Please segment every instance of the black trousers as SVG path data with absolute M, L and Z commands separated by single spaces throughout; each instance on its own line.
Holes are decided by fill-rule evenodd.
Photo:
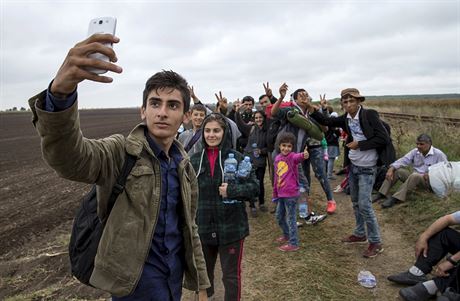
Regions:
M 415 264 L 420 270 L 426 274 L 430 273 L 433 267 L 434 266 L 449 253 L 454 254 L 460 251 L 460 233 L 457 231 L 447 227 L 429 239 L 428 244 L 428 253 L 426 258 L 421 255 L 418 258 Z M 458 277 L 459 269 L 458 268 L 450 270 L 448 277 L 435 277 L 434 280 L 438 289 L 443 293 L 447 287 L 453 287 L 458 290 L 459 289 L 455 284 L 458 286 Z
M 241 298 L 241 267 L 244 239 L 222 246 L 209 245 L 202 243 L 203 252 L 206 263 L 207 272 L 211 285 L 211 287 L 207 289 L 208 298 L 214 295 L 214 271 L 218 254 L 220 260 L 222 272 L 222 279 L 225 291 L 225 301 L 239 301 Z
M 265 202 L 265 194 L 264 181 L 266 166 L 262 166 L 264 167 L 257 167 L 255 171 L 257 179 L 259 180 L 259 206 L 264 204 Z

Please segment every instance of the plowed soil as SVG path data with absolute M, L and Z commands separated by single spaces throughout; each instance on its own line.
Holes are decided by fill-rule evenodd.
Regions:
M 70 276 L 67 247 L 72 221 L 81 198 L 89 189 L 89 185 L 67 181 L 59 178 L 41 159 L 40 138 L 32 125 L 30 112 L 0 113 L 0 301 L 12 296 L 12 300 L 104 300 L 111 297 L 106 293 L 80 284 Z M 413 242 L 403 240 L 398 230 L 398 225 L 385 224 L 381 209 L 376 206 L 386 251 L 375 259 L 367 260 L 362 258 L 361 254 L 365 246 L 345 246 L 340 243 L 340 238 L 352 232 L 354 220 L 349 197 L 343 194 L 335 194 L 339 210 L 318 226 L 304 226 L 300 231 L 302 250 L 295 255 L 308 259 L 322 258 L 330 277 L 326 279 L 316 279 L 309 266 L 300 266 L 294 255 L 280 254 L 272 240 L 280 233 L 272 214 L 266 213 L 250 220 L 251 234 L 246 240 L 243 262 L 243 300 L 323 300 L 322 295 L 332 295 L 327 290 L 334 290 L 336 281 L 359 290 L 362 294 L 362 300 L 395 300 L 399 287 L 391 285 L 384 279 L 388 274 L 406 269 L 413 259 Z M 98 138 L 117 133 L 127 134 L 140 120 L 139 109 L 80 110 L 82 131 L 87 138 Z M 303 295 L 292 291 L 288 297 L 279 289 L 274 291 L 270 281 L 281 282 L 299 281 L 299 293 L 308 284 L 318 290 L 312 295 Z M 371 290 L 360 288 L 356 281 L 356 276 L 361 269 L 368 269 L 376 275 L 378 280 L 377 288 Z M 325 198 L 316 179 L 312 186 L 312 197 L 318 201 Z M 334 274 L 345 266 L 351 267 L 349 279 L 334 279 Z M 223 300 L 223 288 L 219 281 L 221 277 L 217 270 L 215 301 Z M 347 292 L 341 289 L 341 300 L 347 300 Z M 193 294 L 185 293 L 183 300 L 193 299 Z M 288 279 L 284 277 L 292 272 L 299 276 Z M 326 246 L 332 251 L 327 253 L 321 250 Z M 330 185 L 334 187 L 340 182 L 339 178 Z M 319 203 L 322 211 L 323 203 Z

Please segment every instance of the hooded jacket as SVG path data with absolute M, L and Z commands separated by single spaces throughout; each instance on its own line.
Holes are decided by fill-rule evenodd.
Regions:
M 247 215 L 244 201 L 256 197 L 259 192 L 259 184 L 253 168 L 248 178 L 234 184 L 230 183 L 227 188 L 227 194 L 229 199 L 235 199 L 241 201 L 233 204 L 224 204 L 219 193 L 219 187 L 223 181 L 223 164 L 229 153 L 233 153 L 238 162 L 242 161 L 243 157 L 240 153 L 230 148 L 231 143 L 227 122 L 227 126 L 224 132 L 222 141 L 218 147 L 218 152 L 213 174 L 211 172 L 211 166 L 206 152 L 208 147 L 204 138 L 202 140 L 203 146 L 203 150 L 199 153 L 194 154 L 190 159 L 197 175 L 199 191 L 198 209 L 196 221 L 197 221 L 199 234 L 201 239 L 204 244 L 215 245 L 225 245 L 240 240 L 249 235 L 249 228 Z M 203 123 L 203 129 L 206 124 L 207 116 Z
M 45 161 L 62 177 L 74 181 L 97 184 L 98 214 L 102 220 L 107 216 L 107 201 L 125 160 L 126 153 L 136 156 L 137 160 L 126 181 L 125 188 L 118 198 L 109 216 L 100 241 L 90 282 L 95 287 L 106 291 L 116 296 L 127 296 L 134 290 L 140 278 L 152 241 L 161 201 L 161 181 L 160 164 L 150 147 L 144 135 L 145 125 L 141 123 L 133 129 L 129 136 L 115 135 L 101 139 L 88 139 L 83 137 L 79 123 L 77 101 L 69 108 L 60 112 L 48 112 L 44 110 L 46 90 L 28 101 L 33 113 L 33 122 L 41 137 L 42 150 Z M 195 218 L 197 203 L 197 185 L 194 171 L 181 144 L 175 139 L 174 144 L 178 147 L 184 159 L 179 163 L 178 172 L 182 205 L 182 229 L 185 255 L 184 288 L 195 291 L 210 287 Z
M 259 128 L 256 124 L 250 125 L 244 122 L 243 118 L 238 114 L 236 118 L 236 122 L 240 130 L 244 135 L 248 137 L 248 141 L 246 146 L 244 149 L 245 155 L 250 156 L 252 164 L 256 167 L 265 168 L 267 159 L 268 152 L 267 141 L 267 119 L 265 118 L 262 128 Z M 255 143 L 258 149 L 260 149 L 260 153 L 258 157 L 254 157 L 253 147 L 251 146 Z

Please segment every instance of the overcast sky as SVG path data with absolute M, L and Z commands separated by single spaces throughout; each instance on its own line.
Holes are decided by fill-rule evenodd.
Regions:
M 125 70 L 121 75 L 113 74 L 113 84 L 86 82 L 79 84 L 79 105 L 84 108 L 117 107 L 135 107 L 141 104 L 143 87 L 147 78 L 162 69 L 171 69 L 181 74 L 195 87 L 196 93 L 204 102 L 215 102 L 214 93 L 220 90 L 230 101 L 248 95 L 258 98 L 263 92 L 262 83 L 269 81 L 276 95 L 279 85 L 286 81 L 291 92 L 302 86 L 317 100 L 320 93 L 326 93 L 328 98 L 336 98 L 344 87 L 356 87 L 365 95 L 460 93 L 460 1 L 452 0 L 412 1 L 408 0 L 390 1 L 182 1 L 39 1 L 1 0 L 1 58 L 0 109 L 27 107 L 27 99 L 46 88 L 58 69 L 69 49 L 76 43 L 86 37 L 89 20 L 101 16 L 115 16 L 118 20 L 116 35 L 122 40 L 115 47 L 120 66 Z

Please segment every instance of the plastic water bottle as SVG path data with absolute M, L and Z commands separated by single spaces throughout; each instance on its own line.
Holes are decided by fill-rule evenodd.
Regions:
M 258 158 L 259 156 L 259 151 L 257 149 L 257 143 L 253 143 L 252 145 L 253 153 L 254 158 Z
M 302 200 L 301 202 L 300 200 L 299 207 L 299 217 L 303 219 L 305 219 L 306 218 L 308 214 L 307 211 L 308 207 L 306 201 L 307 200 Z
M 236 176 L 238 163 L 236 159 L 235 160 L 234 155 L 233 153 L 229 153 L 228 157 L 224 162 L 224 182 L 229 184 L 234 183 L 236 183 Z M 223 203 L 228 204 L 232 204 L 238 202 L 237 200 L 227 199 L 229 198 L 223 198 Z
M 325 138 L 324 137 L 321 141 L 321 145 L 323 152 L 323 157 L 325 161 L 328 161 L 329 160 L 328 151 L 328 147 L 327 142 Z
M 360 271 L 358 275 L 358 281 L 361 286 L 368 288 L 373 288 L 376 286 L 377 282 L 375 276 L 369 271 L 367 271 L 363 270 L 365 271 Z
M 250 157 L 245 155 L 244 160 L 241 161 L 238 167 L 237 176 L 238 178 L 243 179 L 248 178 L 250 174 L 252 167 L 252 165 L 250 161 Z

